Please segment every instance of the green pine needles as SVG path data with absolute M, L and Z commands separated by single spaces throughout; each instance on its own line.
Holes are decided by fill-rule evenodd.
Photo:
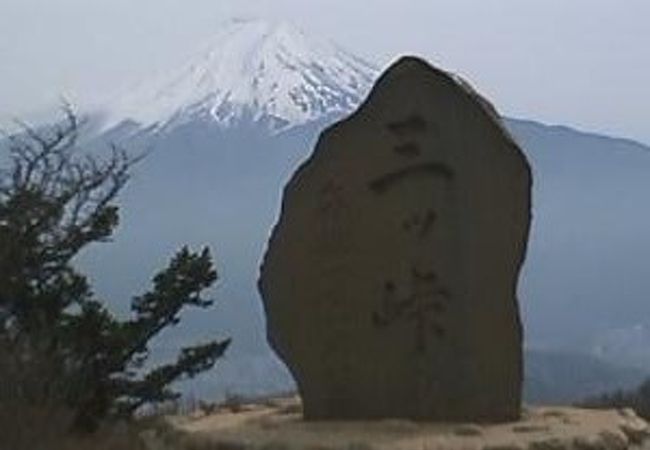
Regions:
M 104 419 L 129 416 L 143 405 L 177 398 L 179 394 L 171 388 L 173 382 L 192 377 L 213 367 L 229 346 L 230 340 L 215 341 L 183 349 L 175 362 L 147 369 L 148 345 L 162 330 L 179 322 L 179 315 L 185 306 L 207 308 L 213 303 L 203 295 L 218 279 L 208 248 L 196 253 L 184 247 L 172 258 L 168 266 L 155 275 L 150 290 L 132 299 L 132 316 L 127 320 L 119 320 L 95 296 L 87 278 L 74 267 L 73 259 L 91 244 L 108 241 L 118 225 L 117 195 L 129 179 L 130 169 L 138 160 L 115 148 L 108 158 L 100 159 L 77 151 L 78 122 L 74 114 L 67 109 L 65 124 L 38 131 L 25 125 L 21 134 L 9 136 L 7 149 L 0 156 L 0 349 L 0 401 L 18 401 L 34 406 L 56 403 L 74 411 L 76 428 L 92 429 Z

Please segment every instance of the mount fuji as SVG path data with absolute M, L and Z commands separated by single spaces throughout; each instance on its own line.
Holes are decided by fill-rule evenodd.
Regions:
M 258 20 L 236 20 L 223 27 L 206 48 L 184 67 L 159 77 L 106 105 L 102 128 L 106 130 L 127 119 L 154 131 L 167 131 L 187 122 L 198 120 L 209 120 L 222 127 L 230 127 L 243 120 L 263 124 L 269 131 L 276 133 L 326 117 L 345 114 L 358 106 L 378 75 L 377 68 L 332 43 L 312 39 L 299 30 L 285 23 L 275 23 Z
M 256 289 L 259 262 L 279 210 L 281 190 L 295 168 L 308 155 L 322 129 L 353 111 L 367 94 L 379 72 L 377 67 L 328 42 L 316 40 L 284 23 L 237 20 L 222 27 L 213 40 L 186 65 L 163 73 L 89 112 L 87 144 L 104 149 L 109 142 L 134 152 L 147 151 L 149 155 L 138 165 L 120 200 L 122 221 L 113 243 L 84 254 L 79 262 L 90 274 L 99 296 L 113 300 L 112 307 L 126 314 L 129 297 L 144 290 L 151 276 L 180 245 L 212 247 L 221 280 L 213 294 L 218 303 L 213 311 L 187 311 L 179 327 L 161 337 L 153 356 L 167 358 L 180 346 L 216 335 L 233 336 L 233 345 L 212 374 L 185 387 L 189 393 L 220 397 L 229 392 L 251 394 L 284 390 L 291 386 L 291 377 L 266 346 L 263 313 Z M 650 291 L 650 208 L 645 207 L 650 186 L 650 148 L 637 143 L 529 121 L 505 119 L 506 126 L 522 145 L 532 165 L 534 177 L 533 207 L 534 219 L 528 255 L 518 292 L 526 331 L 526 347 L 551 351 L 590 353 L 608 332 L 635 326 L 643 316 L 650 317 L 646 293 Z M 585 369 L 561 395 L 566 401 L 639 380 L 639 375 L 615 370 L 592 370 L 596 362 L 556 372 L 557 362 L 568 358 L 539 357 L 538 351 L 527 372 L 529 398 L 549 399 L 574 372 Z M 609 355 L 599 345 L 598 358 L 619 362 L 618 355 Z

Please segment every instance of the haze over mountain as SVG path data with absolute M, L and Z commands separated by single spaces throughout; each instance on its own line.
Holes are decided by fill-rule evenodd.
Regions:
M 214 312 L 186 313 L 178 329 L 163 336 L 156 355 L 162 357 L 177 346 L 214 333 L 230 335 L 235 339 L 227 360 L 196 389 L 209 394 L 231 391 L 251 393 L 288 387 L 291 378 L 266 347 L 262 311 L 256 288 L 259 261 L 278 212 L 282 187 L 299 162 L 309 154 L 321 129 L 350 112 L 362 101 L 379 73 L 377 68 L 330 43 L 315 40 L 287 25 L 260 21 L 235 21 L 221 30 L 210 45 L 186 66 L 174 69 L 90 113 L 91 143 L 101 147 L 112 141 L 133 151 L 151 150 L 122 197 L 122 224 L 114 242 L 85 254 L 80 263 L 90 270 L 98 292 L 107 299 L 118 299 L 123 312 L 130 296 L 143 290 L 149 278 L 181 244 L 212 246 L 222 281 L 215 293 L 218 303 Z M 519 290 L 529 349 L 594 353 L 606 361 L 650 367 L 650 362 L 637 363 L 644 341 L 624 357 L 601 342 L 614 330 L 631 330 L 650 318 L 650 307 L 644 295 L 650 291 L 650 267 L 645 261 L 650 249 L 650 213 L 645 212 L 650 184 L 650 150 L 638 143 L 508 118 L 505 123 L 522 145 L 534 168 L 534 220 L 528 256 Z M 530 381 L 546 386 L 570 377 L 565 372 L 552 372 L 556 362 L 539 371 L 540 363 L 530 364 Z M 600 389 L 637 380 L 639 376 L 617 375 L 602 369 L 606 376 L 589 384 Z M 567 370 L 580 380 L 588 365 L 577 365 Z M 559 361 L 534 354 L 528 361 Z

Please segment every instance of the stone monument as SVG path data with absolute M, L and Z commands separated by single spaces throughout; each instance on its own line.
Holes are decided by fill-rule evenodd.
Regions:
M 290 369 L 298 385 L 307 420 L 404 418 L 418 420 L 497 422 L 515 420 L 520 417 L 522 373 L 522 331 L 516 295 L 517 278 L 525 255 L 530 221 L 531 172 L 525 157 L 503 126 L 493 107 L 459 79 L 416 58 L 405 57 L 384 72 L 364 104 L 354 114 L 323 132 L 312 156 L 299 168 L 285 189 L 281 216 L 270 240 L 258 283 L 266 312 L 268 342 Z

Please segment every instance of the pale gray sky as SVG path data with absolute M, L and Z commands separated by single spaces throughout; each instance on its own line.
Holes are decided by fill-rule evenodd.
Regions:
M 52 106 L 62 95 L 79 105 L 94 101 L 182 61 L 195 52 L 223 21 L 237 15 L 288 19 L 312 34 L 334 39 L 348 49 L 381 65 L 405 52 L 419 54 L 468 78 L 507 115 L 576 126 L 584 129 L 633 138 L 650 144 L 650 0 L 214 0 L 0 0 L 0 123 L 6 125 L 11 117 L 34 117 L 35 112 Z

